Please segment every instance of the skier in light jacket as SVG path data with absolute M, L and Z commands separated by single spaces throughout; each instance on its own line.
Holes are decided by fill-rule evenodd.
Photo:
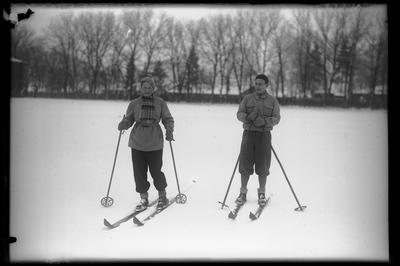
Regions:
M 156 88 L 154 80 L 150 77 L 145 77 L 140 82 L 140 89 L 141 95 L 130 102 L 127 109 L 125 116 L 118 126 L 118 130 L 125 130 L 134 125 L 131 131 L 128 145 L 131 149 L 134 177 L 136 188 L 136 192 L 140 193 L 140 201 L 136 208 L 138 211 L 146 209 L 149 205 L 148 192 L 150 185 L 147 179 L 147 171 L 150 170 L 154 185 L 157 190 L 159 195 L 157 209 L 162 209 L 166 207 L 168 203 L 168 199 L 166 193 L 167 182 L 164 174 L 161 170 L 162 166 L 163 146 L 164 146 L 163 133 L 159 122 L 161 121 L 165 128 L 167 141 L 173 141 L 174 120 L 165 101 L 154 94 Z
M 242 137 L 239 166 L 239 172 L 241 175 L 241 186 L 239 195 L 235 202 L 242 205 L 246 201 L 247 187 L 249 178 L 254 172 L 254 167 L 259 180 L 258 197 L 258 202 L 261 206 L 266 204 L 266 199 L 265 194 L 267 177 L 269 173 L 271 158 L 271 129 L 280 122 L 280 108 L 277 99 L 266 92 L 269 85 L 269 79 L 265 74 L 260 74 L 255 77 L 255 92 L 249 94 L 244 97 L 241 102 L 237 113 L 237 117 L 243 124 L 244 131 Z

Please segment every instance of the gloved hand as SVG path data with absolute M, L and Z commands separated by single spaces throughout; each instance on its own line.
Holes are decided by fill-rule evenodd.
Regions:
M 124 120 L 122 120 L 118 125 L 118 129 L 119 131 L 128 129 L 129 127 L 126 121 Z
M 171 131 L 166 131 L 166 140 L 169 141 L 174 141 L 173 134 Z
M 265 125 L 265 121 L 262 117 L 258 116 L 254 121 L 254 125 L 257 127 L 260 127 Z
M 247 115 L 246 119 L 250 121 L 254 121 L 255 120 L 257 116 L 257 112 L 255 111 L 252 112 L 248 115 Z

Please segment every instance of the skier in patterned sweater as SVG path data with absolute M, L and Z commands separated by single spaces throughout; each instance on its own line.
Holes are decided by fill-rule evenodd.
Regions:
M 243 124 L 244 129 L 242 137 L 239 166 L 239 172 L 241 175 L 241 184 L 240 193 L 235 202 L 242 205 L 246 201 L 247 187 L 249 178 L 254 172 L 255 165 L 255 172 L 258 176 L 259 181 L 258 196 L 258 204 L 262 205 L 266 205 L 265 188 L 271 160 L 271 129 L 280 122 L 280 108 L 277 99 L 267 93 L 267 88 L 269 84 L 269 80 L 267 76 L 263 74 L 258 74 L 255 79 L 255 92 L 249 94 L 244 97 L 241 102 L 237 113 L 237 117 Z
M 118 130 L 125 130 L 134 125 L 131 131 L 128 145 L 131 149 L 134 177 L 136 188 L 136 192 L 140 193 L 140 202 L 136 207 L 137 212 L 145 209 L 149 206 L 148 193 L 150 185 L 147 179 L 147 171 L 150 170 L 154 185 L 158 192 L 158 200 L 157 209 L 162 209 L 166 207 L 168 203 L 168 199 L 166 193 L 167 182 L 164 174 L 161 170 L 162 166 L 163 144 L 164 146 L 163 135 L 159 122 L 161 121 L 165 128 L 167 141 L 173 141 L 174 120 L 165 101 L 159 97 L 154 95 L 156 87 L 152 77 L 145 77 L 140 82 L 140 89 L 141 95 L 129 103 L 124 119 L 118 124 Z

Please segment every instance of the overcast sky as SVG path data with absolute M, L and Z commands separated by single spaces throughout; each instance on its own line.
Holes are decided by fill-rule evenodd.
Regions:
M 35 12 L 33 16 L 29 20 L 23 23 L 29 23 L 35 30 L 39 30 L 48 25 L 51 18 L 56 16 L 63 12 L 70 11 L 80 12 L 85 11 L 91 11 L 95 12 L 102 11 L 115 11 L 117 14 L 130 8 L 136 8 L 139 6 L 129 5 L 103 5 L 73 4 L 53 5 L 55 4 L 37 5 L 21 4 L 12 6 L 12 12 L 14 17 L 16 13 L 24 12 L 29 8 Z M 169 15 L 173 16 L 177 19 L 186 20 L 192 19 L 196 20 L 209 15 L 224 14 L 232 14 L 241 8 L 248 9 L 260 7 L 260 5 L 256 6 L 252 5 L 235 5 L 231 4 L 219 5 L 203 5 L 199 4 L 185 5 L 141 5 L 144 7 L 151 7 L 156 12 L 164 12 Z M 265 5 L 265 7 L 271 8 L 278 7 L 272 5 Z M 279 6 L 282 7 L 291 7 L 289 6 Z
M 296 5 L 292 4 L 270 5 L 265 4 L 261 5 L 255 5 L 245 4 L 239 5 L 235 4 L 213 5 L 191 4 L 173 4 L 167 5 L 153 4 L 151 5 L 115 4 L 104 5 L 94 4 L 27 4 L 20 4 L 16 5 L 12 5 L 11 8 L 12 14 L 10 18 L 16 20 L 16 13 L 25 12 L 29 8 L 34 12 L 33 16 L 28 20 L 24 21 L 20 23 L 28 23 L 38 33 L 49 24 L 50 20 L 64 12 L 71 11 L 77 12 L 88 11 L 99 12 L 114 11 L 118 14 L 131 9 L 136 9 L 140 7 L 147 8 L 151 8 L 157 13 L 163 12 L 180 20 L 196 20 L 210 15 L 225 14 L 234 14 L 240 9 L 255 9 L 259 10 L 261 8 L 270 9 L 279 8 L 284 16 L 289 19 L 292 17 L 292 10 L 298 8 L 311 8 L 314 6 L 306 5 Z M 379 8 L 384 8 L 384 5 L 378 5 Z M 317 5 L 314 7 L 322 7 Z

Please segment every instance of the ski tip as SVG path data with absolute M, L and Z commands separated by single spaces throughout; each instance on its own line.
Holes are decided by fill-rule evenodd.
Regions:
M 254 215 L 256 214 L 254 214 L 251 212 L 250 212 L 249 217 L 251 220 L 255 220 L 258 218 Z
M 139 221 L 136 217 L 133 217 L 133 220 L 134 224 L 139 225 L 137 226 L 142 226 L 143 224 L 143 223 Z

